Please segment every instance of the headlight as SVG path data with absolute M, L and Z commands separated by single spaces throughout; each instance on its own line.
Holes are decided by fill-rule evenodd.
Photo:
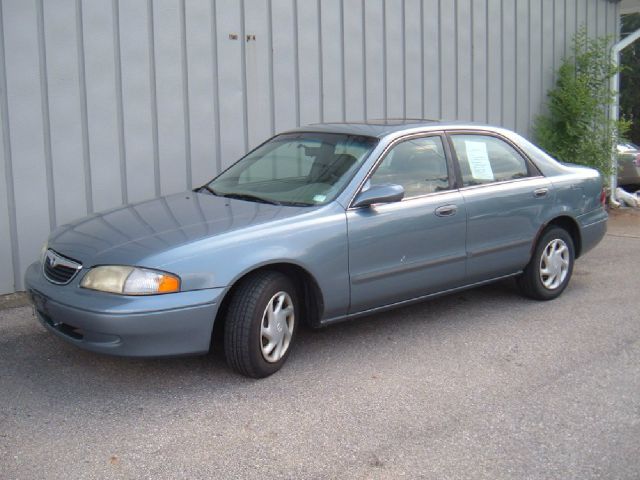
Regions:
M 149 295 L 178 292 L 180 288 L 180 280 L 177 276 L 164 272 L 141 268 L 125 266 L 100 266 L 92 269 L 85 275 L 81 282 L 80 286 L 84 288 L 119 294 L 130 295 Z
M 45 256 L 48 249 L 48 242 L 45 242 L 41 248 L 40 259 L 40 260 L 43 264 L 45 260 Z

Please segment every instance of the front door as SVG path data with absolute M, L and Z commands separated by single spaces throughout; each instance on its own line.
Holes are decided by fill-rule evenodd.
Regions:
M 400 202 L 347 210 L 351 296 L 350 314 L 423 296 L 462 285 L 465 277 L 465 261 L 466 211 L 462 195 L 454 186 L 454 176 L 444 148 L 443 138 L 439 135 L 430 135 L 403 140 L 394 145 L 379 163 L 363 188 L 378 184 L 399 184 L 405 188 L 405 198 Z

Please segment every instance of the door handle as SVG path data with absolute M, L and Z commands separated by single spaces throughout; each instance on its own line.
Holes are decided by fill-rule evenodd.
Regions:
M 547 188 L 539 188 L 533 191 L 533 193 L 534 197 L 539 198 L 545 197 L 548 193 L 549 189 Z
M 435 209 L 435 215 L 440 217 L 444 217 L 451 216 L 456 214 L 458 209 L 456 205 L 445 205 L 439 207 Z

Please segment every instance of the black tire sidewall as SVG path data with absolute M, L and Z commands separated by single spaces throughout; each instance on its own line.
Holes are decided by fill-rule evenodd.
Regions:
M 247 345 L 250 364 L 255 376 L 259 378 L 269 376 L 279 370 L 286 361 L 294 345 L 298 324 L 300 320 L 299 316 L 301 312 L 296 289 L 291 281 L 285 276 L 277 272 L 273 272 L 269 277 L 268 281 L 263 288 L 259 291 L 254 310 L 248 314 L 249 318 L 244 321 L 250 322 L 250 332 Z M 274 295 L 281 291 L 286 292 L 291 298 L 294 308 L 295 317 L 293 331 L 289 346 L 283 357 L 276 362 L 269 362 L 265 360 L 262 354 L 261 337 L 261 324 L 264 312 L 269 302 Z
M 535 252 L 528 270 L 527 275 L 530 275 L 530 285 L 534 288 L 536 296 L 544 300 L 550 300 L 556 298 L 563 293 L 571 279 L 575 261 L 575 252 L 573 240 L 567 231 L 558 227 L 550 227 L 543 233 L 538 242 Z M 560 239 L 568 246 L 570 258 L 568 271 L 566 277 L 562 283 L 558 288 L 551 290 L 544 286 L 540 277 L 540 263 L 543 252 L 549 243 L 555 239 Z

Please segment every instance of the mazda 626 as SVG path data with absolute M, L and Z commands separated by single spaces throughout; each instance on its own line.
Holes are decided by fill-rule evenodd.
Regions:
M 607 223 L 601 175 L 593 169 L 559 163 L 519 135 L 505 129 L 473 125 L 402 121 L 315 125 L 287 131 L 269 139 L 198 189 L 128 205 L 80 219 L 51 232 L 40 257 L 26 272 L 26 285 L 41 323 L 58 337 L 90 351 L 125 356 L 168 356 L 205 353 L 215 344 L 223 345 L 230 368 L 250 377 L 265 377 L 279 370 L 292 350 L 300 324 L 319 327 L 513 276 L 524 295 L 546 301 L 558 297 L 569 284 L 575 261 L 602 240 Z

